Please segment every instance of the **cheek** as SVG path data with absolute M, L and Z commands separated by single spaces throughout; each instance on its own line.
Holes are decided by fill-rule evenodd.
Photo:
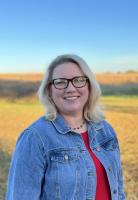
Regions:
M 51 97 L 53 100 L 54 101 L 58 101 L 58 100 L 62 95 L 63 92 L 54 88 L 51 88 Z
M 89 97 L 89 93 L 88 92 L 86 93 L 84 99 L 85 97 L 85 104 L 87 102 Z
M 84 88 L 84 90 L 82 92 L 82 94 L 86 100 L 88 99 L 89 95 L 89 88 L 88 87 Z

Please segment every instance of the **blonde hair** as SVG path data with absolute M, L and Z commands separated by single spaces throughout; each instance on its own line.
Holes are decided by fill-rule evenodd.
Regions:
M 94 74 L 91 71 L 89 67 L 85 61 L 79 56 L 72 54 L 66 54 L 58 56 L 50 63 L 50 64 L 44 76 L 38 91 L 38 96 L 40 101 L 44 106 L 46 110 L 46 117 L 47 119 L 52 121 L 56 118 L 58 111 L 55 105 L 50 96 L 48 86 L 49 88 L 49 83 L 51 82 L 54 69 L 60 64 L 68 62 L 72 62 L 78 65 L 79 68 L 81 69 L 85 76 L 87 76 L 89 80 L 89 97 L 87 102 L 84 108 L 84 118 L 89 121 L 94 121 L 96 122 L 101 120 L 102 118 L 103 120 L 103 113 L 101 107 L 99 103 L 99 99 L 101 95 L 101 90 L 99 85 L 95 78 Z

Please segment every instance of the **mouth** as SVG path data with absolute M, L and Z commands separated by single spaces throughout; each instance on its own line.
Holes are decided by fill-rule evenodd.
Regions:
M 65 100 L 75 100 L 79 98 L 81 96 L 67 96 L 69 97 L 64 97 Z

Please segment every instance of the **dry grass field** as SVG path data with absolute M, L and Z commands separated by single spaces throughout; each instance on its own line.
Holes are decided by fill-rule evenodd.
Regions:
M 138 135 L 137 137 L 138 128 L 138 72 L 133 73 L 124 73 L 110 74 L 112 73 L 98 74 L 96 76 L 97 80 L 99 81 L 102 87 L 102 91 L 104 95 L 109 95 L 102 97 L 102 103 L 105 110 L 105 114 L 107 119 L 112 125 L 115 129 L 117 133 L 120 144 L 121 150 L 121 158 L 123 166 L 125 186 L 126 196 L 127 194 L 127 200 L 138 200 L 138 142 Z M 43 74 L 0 74 L 0 142 L 0 200 L 4 200 L 5 193 L 6 189 L 6 183 L 9 167 L 9 165 L 13 149 L 17 139 L 22 130 L 36 119 L 43 114 L 43 109 L 34 96 L 35 92 L 38 88 L 39 82 L 42 78 Z M 121 94 L 132 94 L 124 96 Z M 122 95 L 120 96 L 113 96 L 115 95 Z
M 119 139 L 121 150 L 121 157 L 123 166 L 125 185 L 125 189 L 127 196 L 127 200 L 137 200 L 138 198 L 138 148 L 138 138 L 137 134 L 138 130 L 138 96 L 126 96 L 118 97 L 112 96 L 102 97 L 102 102 L 104 106 L 105 110 L 106 117 L 115 129 L 117 133 Z M 9 165 L 10 160 L 13 149 L 18 136 L 22 130 L 41 115 L 43 114 L 43 110 L 42 106 L 38 103 L 36 99 L 32 98 L 18 99 L 12 102 L 8 100 L 2 98 L 0 101 L 0 162 L 0 199 L 3 200 L 6 189 L 6 183 Z
M 96 76 L 97 79 L 100 83 L 105 84 L 111 84 L 116 85 L 120 84 L 133 83 L 138 83 L 138 72 L 136 73 L 108 73 L 102 74 L 104 73 L 98 74 Z
M 42 79 L 43 75 L 44 74 L 38 73 L 30 73 L 32 74 L 27 73 L 23 73 L 19 74 L 15 73 L 16 74 L 12 73 L 14 74 L 6 74 L 2 73 L 4 74 L 0 74 L 0 80 L 7 80 L 22 81 L 30 81 L 34 82 L 39 81 Z
M 138 83 L 138 72 L 134 72 L 136 73 L 102 73 L 96 74 L 96 77 L 99 82 L 103 84 L 111 84 L 115 85 L 129 83 Z M 37 73 L 29 74 L 25 73 L 23 74 L 0 74 L 0 80 L 8 80 L 25 81 L 30 81 L 34 82 L 42 80 L 43 74 Z

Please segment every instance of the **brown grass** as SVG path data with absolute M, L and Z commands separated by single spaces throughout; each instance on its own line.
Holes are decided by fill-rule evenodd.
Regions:
M 98 81 L 103 84 L 111 84 L 115 85 L 129 83 L 138 83 L 138 73 L 117 73 L 119 74 L 115 73 L 106 73 L 104 74 L 97 74 L 96 76 Z
M 106 109 L 106 116 L 108 120 L 116 130 L 120 144 L 121 152 L 121 158 L 123 166 L 124 177 L 125 183 L 125 189 L 127 196 L 127 200 L 137 200 L 138 198 L 138 164 L 138 138 L 137 134 L 138 130 L 138 97 L 131 96 L 119 97 L 110 96 L 108 97 L 103 97 L 102 101 Z M 0 99 L 0 149 L 3 153 L 0 152 L 0 182 L 1 180 L 0 189 L 0 199 L 4 199 L 4 195 L 6 188 L 6 183 L 11 153 L 13 150 L 16 141 L 21 131 L 36 119 L 43 113 L 43 108 L 35 99 L 27 98 L 26 99 L 22 99 L 11 102 L 7 101 L 4 99 Z
M 104 84 L 112 84 L 116 85 L 117 84 L 134 83 L 138 83 L 138 72 L 134 72 L 136 73 L 106 73 L 96 74 L 96 77 L 99 82 L 99 83 Z M 27 81 L 34 81 L 32 82 L 40 81 L 42 79 L 43 75 L 44 74 L 36 73 L 29 74 L 25 73 L 21 73 L 23 74 L 0 74 L 0 79 L 3 80 L 10 80 Z
M 14 73 L 16 74 L 12 73 L 14 74 L 0 74 L 0 80 L 12 80 L 16 81 L 14 80 L 19 81 L 29 81 L 36 82 L 41 80 L 43 76 L 43 74 L 39 73 L 31 73 L 33 74 L 29 73 L 20 73 L 22 74 Z

